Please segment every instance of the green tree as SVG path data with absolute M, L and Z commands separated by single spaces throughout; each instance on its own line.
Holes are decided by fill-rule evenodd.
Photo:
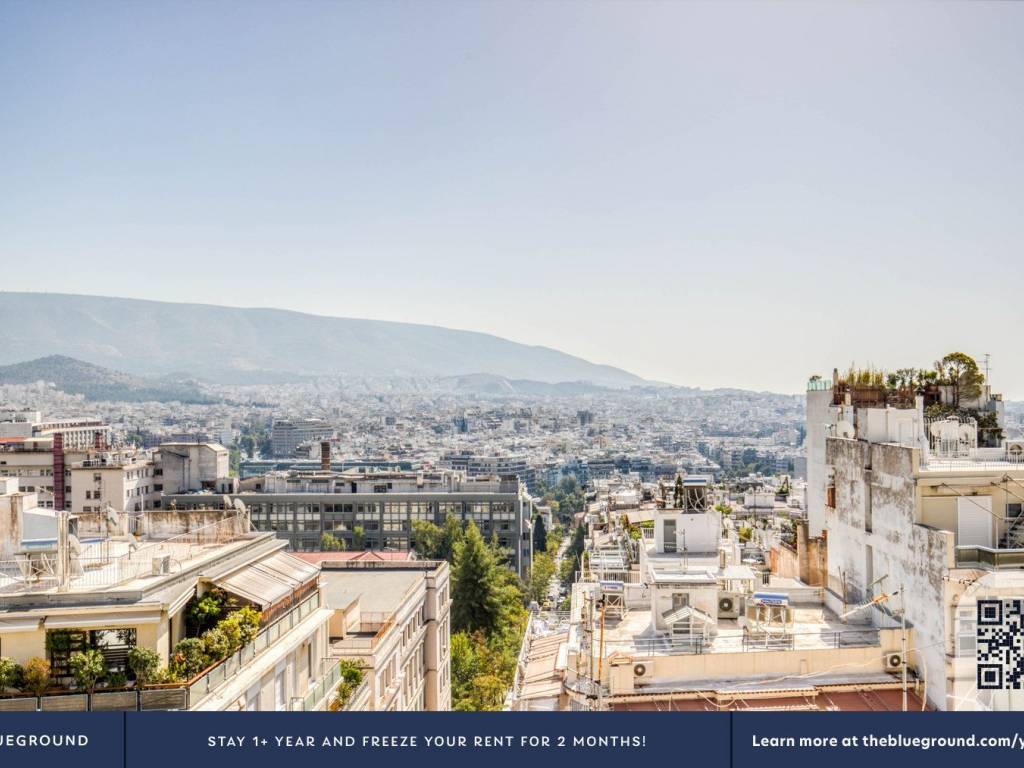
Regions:
M 463 540 L 464 534 L 461 521 L 453 515 L 449 514 L 446 518 L 443 526 L 439 526 L 429 521 L 413 520 L 413 542 L 417 553 L 428 559 L 453 562 L 456 546 Z
M 681 476 L 677 475 L 674 486 L 673 493 L 673 507 L 676 509 L 682 509 L 685 503 L 684 492 L 684 484 Z
M 9 687 L 15 687 L 20 680 L 22 675 L 20 668 L 11 658 L 5 657 L 0 657 L 0 695 Z
M 329 532 L 324 532 L 321 537 L 320 542 L 320 547 L 321 551 L 329 552 L 344 551 L 347 545 L 344 539 L 335 536 Z
M 364 548 L 365 538 L 365 531 L 363 526 L 356 525 L 353 530 L 353 549 L 360 550 Z
M 236 445 L 229 446 L 229 477 L 238 477 L 240 468 L 241 454 L 239 447 Z
M 194 637 L 181 640 L 173 649 L 169 665 L 169 669 L 172 675 L 178 679 L 190 680 L 204 670 L 210 663 L 206 654 L 203 640 Z
M 452 591 L 452 625 L 455 630 L 491 632 L 496 627 L 502 608 L 499 595 L 498 567 L 494 553 L 485 543 L 476 525 L 471 521 L 466 527 L 464 539 L 456 545 L 452 573 L 454 584 Z
M 479 660 L 476 650 L 476 645 L 470 635 L 464 632 L 457 632 L 451 635 L 451 660 L 452 704 L 454 709 L 458 711 L 472 711 L 476 709 L 473 700 L 473 683 L 479 671 Z
M 580 525 L 573 530 L 572 539 L 563 558 L 561 568 L 560 577 L 564 585 L 569 586 L 575 581 L 576 575 L 580 569 L 581 561 L 585 547 L 586 532 L 584 526 Z
M 553 558 L 542 552 L 534 552 L 527 598 L 540 604 L 547 596 L 551 580 L 555 573 L 555 564 Z
M 547 551 L 547 532 L 543 517 L 539 514 L 534 516 L 533 547 L 535 551 L 543 552 Z
M 94 648 L 89 648 L 82 651 L 78 651 L 71 654 L 68 660 L 70 670 L 78 686 L 92 694 L 98 681 L 103 678 L 107 671 L 105 658 L 101 652 Z
M 953 352 L 945 356 L 935 364 L 936 370 L 942 382 L 953 387 L 953 407 L 960 407 L 961 398 L 974 399 L 981 393 L 981 387 L 984 382 L 984 376 L 980 371 L 976 362 L 971 356 L 961 352 Z
M 145 686 L 154 679 L 160 663 L 160 658 L 157 652 L 148 648 L 136 646 L 128 652 L 127 661 L 128 666 L 135 675 L 136 683 L 140 687 Z
M 52 683 L 50 663 L 43 658 L 35 657 L 28 660 L 23 671 L 23 688 L 36 696 L 42 696 L 50 687 Z

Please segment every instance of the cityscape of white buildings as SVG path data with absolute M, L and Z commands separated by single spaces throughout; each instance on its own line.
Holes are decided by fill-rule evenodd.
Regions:
M 50 660 L 55 682 L 69 682 L 68 655 L 80 647 L 100 648 L 109 675 L 128 671 L 128 651 L 144 647 L 172 667 L 183 641 L 205 642 L 192 617 L 197 602 L 214 598 L 258 610 L 259 627 L 214 664 L 159 685 L 96 692 L 75 689 L 0 697 L 0 709 L 292 709 L 445 710 L 452 707 L 449 564 L 419 559 L 411 536 L 416 522 L 473 521 L 524 584 L 532 579 L 538 521 L 568 533 L 554 559 L 575 558 L 568 583 L 553 579 L 549 601 L 532 605 L 507 709 L 1022 709 L 1024 702 L 1010 687 L 978 686 L 976 633 L 979 604 L 1020 595 L 1024 578 L 1024 407 L 1004 402 L 986 383 L 967 393 L 950 384 L 880 385 L 834 374 L 811 379 L 805 396 L 652 387 L 551 396 L 347 386 L 332 382 L 219 388 L 215 404 L 88 402 L 46 384 L 0 385 L 0 658 Z M 585 510 L 571 518 L 556 513 L 544 495 L 570 475 L 585 495 Z M 566 552 L 577 529 L 585 542 L 579 552 Z M 322 552 L 327 539 L 344 551 Z

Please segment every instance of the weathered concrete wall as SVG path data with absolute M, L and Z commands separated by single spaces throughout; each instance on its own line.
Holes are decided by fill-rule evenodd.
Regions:
M 800 579 L 800 574 L 799 559 L 796 551 L 792 549 L 781 541 L 777 546 L 770 550 L 770 566 L 772 574 L 786 578 Z
M 140 516 L 139 525 L 143 535 L 158 538 L 163 538 L 193 532 L 201 528 L 208 527 L 227 519 L 236 517 L 238 513 L 233 507 L 223 510 L 150 510 L 145 512 Z M 241 520 L 235 533 L 244 533 Z
M 914 627 L 918 645 L 910 654 L 910 662 L 926 680 L 930 703 L 944 709 L 946 689 L 945 640 L 949 618 L 944 595 L 945 577 L 953 558 L 953 534 L 918 524 L 917 484 L 914 477 L 915 449 L 902 446 L 829 438 L 826 452 L 835 472 L 836 510 L 828 516 L 828 562 L 830 586 L 845 585 L 847 605 L 857 605 L 883 592 L 892 593 L 902 589 L 902 601 L 896 596 L 887 605 L 892 611 L 905 606 L 907 619 Z M 875 624 L 890 621 L 877 612 L 865 610 Z M 886 576 L 885 580 L 869 590 L 872 581 Z M 899 643 L 885 650 L 899 650 Z

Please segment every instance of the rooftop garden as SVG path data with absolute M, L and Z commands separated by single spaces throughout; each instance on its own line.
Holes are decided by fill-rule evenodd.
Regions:
M 260 630 L 261 614 L 251 606 L 239 604 L 236 599 L 219 590 L 212 590 L 201 597 L 193 598 L 186 610 L 187 637 L 172 648 L 167 665 L 161 667 L 159 654 L 154 650 L 137 645 L 137 632 L 132 628 L 88 631 L 70 629 L 50 630 L 46 635 L 47 658 L 33 657 L 22 666 L 5 657 L 0 657 L 0 695 L 40 696 L 70 692 L 94 694 L 97 690 L 107 691 L 141 689 L 148 686 L 183 685 L 220 663 L 255 639 Z
M 996 412 L 976 407 L 986 379 L 974 358 L 962 352 L 952 352 L 935 362 L 931 368 L 900 368 L 893 371 L 851 365 L 845 374 L 840 374 L 833 387 L 835 404 L 842 404 L 849 393 L 853 405 L 866 405 L 911 407 L 918 395 L 924 397 L 925 415 L 927 419 L 940 419 L 949 417 L 974 419 L 979 429 L 979 445 L 998 446 L 1003 438 Z M 822 377 L 813 377 L 811 382 L 820 381 Z

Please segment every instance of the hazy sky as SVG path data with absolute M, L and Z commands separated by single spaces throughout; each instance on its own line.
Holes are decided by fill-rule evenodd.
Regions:
M 409 321 L 484 331 L 561 350 L 679 384 L 801 391 L 808 375 L 858 363 L 927 365 L 948 350 L 991 355 L 996 389 L 1024 399 L 1024 3 L 813 3 L 331 2 L 0 2 L 0 6 L 0 287 L 296 309 L 324 314 Z

